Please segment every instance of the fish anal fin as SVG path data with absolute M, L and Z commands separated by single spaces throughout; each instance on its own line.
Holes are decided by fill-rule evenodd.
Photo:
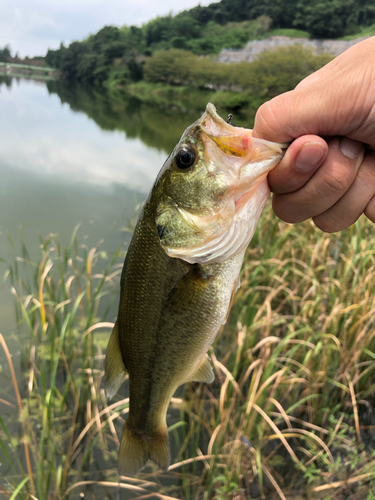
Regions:
M 118 468 L 120 475 L 136 475 L 147 463 L 150 459 L 163 470 L 167 470 L 170 463 L 169 441 L 166 427 L 161 431 L 152 437 L 145 437 L 134 432 L 129 428 L 127 420 L 123 430 L 119 453 Z
M 189 381 L 201 382 L 208 383 L 212 383 L 215 377 L 212 366 L 211 360 L 207 354 L 201 362 L 196 370 L 189 379 Z
M 111 400 L 117 392 L 124 380 L 127 372 L 122 356 L 119 339 L 118 323 L 116 322 L 110 337 L 107 348 L 105 366 L 105 373 L 106 377 L 105 390 L 107 398 Z

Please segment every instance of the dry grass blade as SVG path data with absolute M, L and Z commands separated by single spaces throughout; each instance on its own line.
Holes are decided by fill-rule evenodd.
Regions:
M 268 468 L 265 464 L 262 464 L 262 467 L 265 473 L 276 490 L 278 494 L 282 500 L 287 500 L 280 487 L 271 473 Z
M 170 471 L 181 467 L 188 464 L 199 461 L 210 459 L 220 458 L 221 459 L 226 457 L 229 455 L 225 455 L 219 454 L 221 455 L 204 455 L 188 459 L 185 460 L 177 463 L 170 466 L 168 470 Z
M 0 399 L 0 403 L 4 404 L 11 407 L 15 407 L 16 406 L 11 403 L 1 398 Z
M 270 418 L 258 405 L 254 403 L 253 407 L 257 412 L 261 414 L 264 419 L 265 419 L 275 432 L 275 433 L 282 442 L 288 451 L 295 462 L 299 465 L 302 470 L 306 470 L 304 466 L 300 461 L 285 438 L 281 432 L 275 424 Z
M 234 388 L 238 394 L 241 394 L 241 392 L 238 384 L 234 379 L 233 375 L 230 372 L 222 363 L 217 360 L 216 356 L 212 353 L 211 356 L 213 362 L 216 368 L 221 370 L 224 375 L 232 382 Z
M 119 482 L 93 481 L 81 481 L 72 485 L 67 489 L 63 495 L 63 498 L 67 497 L 72 490 L 78 487 L 88 485 L 96 485 L 108 487 L 113 488 L 119 488 L 144 493 L 149 493 L 145 489 L 138 486 L 126 484 Z
M 18 387 L 17 380 L 15 374 L 13 365 L 10 354 L 2 334 L 0 332 L 0 343 L 3 348 L 8 362 L 12 380 L 13 386 L 15 391 L 19 409 L 20 415 L 22 415 L 23 411 L 23 407 L 21 398 Z M 30 461 L 29 448 L 28 448 L 26 431 L 24 422 L 22 423 L 23 427 L 23 438 L 24 442 L 25 458 L 30 481 L 31 491 L 35 496 L 35 489 L 33 480 L 32 469 Z
M 43 293 L 44 283 L 47 276 L 49 272 L 53 266 L 53 262 L 49 262 L 46 266 L 44 270 L 43 270 L 45 262 L 48 256 L 48 253 L 46 253 L 41 263 L 39 271 L 40 272 L 39 285 L 39 295 L 40 309 L 42 328 L 43 333 L 45 330 L 46 314 Z
M 102 322 L 94 324 L 90 327 L 84 332 L 83 337 L 87 336 L 91 332 L 101 328 L 108 328 L 113 329 L 114 325 L 114 323 L 112 322 Z
M 162 500 L 180 500 L 179 498 L 167 496 L 161 493 L 157 493 L 153 492 L 146 495 L 138 496 L 137 495 L 137 500 L 142 500 L 158 498 Z
M 0 485 L 0 489 L 3 493 L 4 494 L 9 498 L 11 497 L 11 494 L 6 491 L 4 487 Z
M 339 481 L 334 482 L 329 484 L 323 485 L 316 487 L 312 488 L 311 492 L 318 492 L 336 488 L 343 487 L 347 486 L 347 485 L 356 483 L 363 480 L 368 479 L 374 476 L 374 473 L 368 473 L 360 475 L 345 480 Z
M 88 422 L 88 423 L 78 436 L 72 447 L 71 458 L 71 463 L 75 457 L 74 452 L 76 452 L 79 444 L 82 440 L 85 435 L 99 418 L 103 415 L 110 412 L 113 409 L 129 402 L 128 398 L 125 399 L 104 408 L 100 413 Z M 121 413 L 115 413 L 110 416 L 108 420 L 112 420 L 120 416 Z
M 349 380 L 349 386 L 351 398 L 352 400 L 354 417 L 355 421 L 355 425 L 357 437 L 357 441 L 359 445 L 361 441 L 360 427 L 359 423 L 358 410 L 357 402 L 356 398 L 353 384 L 351 380 Z

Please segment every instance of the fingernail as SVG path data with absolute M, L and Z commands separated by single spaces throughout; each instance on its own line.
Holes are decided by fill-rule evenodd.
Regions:
M 345 156 L 350 159 L 354 159 L 358 157 L 363 147 L 363 143 L 350 139 L 346 137 L 342 137 L 339 145 L 340 149 L 344 156 Z
M 316 167 L 325 155 L 325 149 L 320 143 L 316 142 L 309 142 L 304 145 L 297 156 L 295 161 L 295 165 L 296 169 L 305 172 L 309 171 Z

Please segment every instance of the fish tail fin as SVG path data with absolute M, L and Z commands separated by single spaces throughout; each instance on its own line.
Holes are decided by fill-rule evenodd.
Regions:
M 135 475 L 145 466 L 148 460 L 152 460 L 163 470 L 167 470 L 170 462 L 169 441 L 166 428 L 156 436 L 151 438 L 143 438 L 134 433 L 128 426 L 126 421 L 123 431 L 119 453 L 118 465 L 119 475 Z
M 105 364 L 105 371 L 106 379 L 105 390 L 107 398 L 111 400 L 118 390 L 125 378 L 127 371 L 122 357 L 119 338 L 118 322 L 116 322 L 110 337 L 107 348 Z
M 168 436 L 167 427 L 166 427 L 158 433 L 158 435 L 147 441 L 148 449 L 148 453 L 149 459 L 156 463 L 163 471 L 167 470 L 170 464 L 170 451 L 169 440 Z

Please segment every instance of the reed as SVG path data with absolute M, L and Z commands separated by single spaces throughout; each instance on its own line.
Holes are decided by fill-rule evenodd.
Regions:
M 4 400 L 18 417 L 21 438 L 17 441 L 11 423 L 0 417 L 0 450 L 10 471 L 0 490 L 7 497 L 48 499 L 75 498 L 79 492 L 94 491 L 97 499 L 126 489 L 128 498 L 202 499 L 253 499 L 342 498 L 372 499 L 375 488 L 375 417 L 374 413 L 375 371 L 375 238 L 372 224 L 363 217 L 349 229 L 334 235 L 323 234 L 309 222 L 293 226 L 278 221 L 268 207 L 248 251 L 241 276 L 241 286 L 228 322 L 219 334 L 211 351 L 216 377 L 212 385 L 192 383 L 180 388 L 170 407 L 170 437 L 174 458 L 169 471 L 161 474 L 152 464 L 135 478 L 118 478 L 116 468 L 119 434 L 128 406 L 127 392 L 122 393 L 111 403 L 106 402 L 103 390 L 104 347 L 112 325 L 107 316 L 118 292 L 123 249 L 109 262 L 98 248 L 89 249 L 78 244 L 75 233 L 69 248 L 62 248 L 55 236 L 42 241 L 39 262 L 30 262 L 26 249 L 9 274 L 17 306 L 17 317 L 25 339 L 28 367 L 21 380 L 11 377 L 16 398 Z M 2 348 L 7 352 L 6 342 L 0 337 Z M 12 359 L 6 355 L 11 374 Z

